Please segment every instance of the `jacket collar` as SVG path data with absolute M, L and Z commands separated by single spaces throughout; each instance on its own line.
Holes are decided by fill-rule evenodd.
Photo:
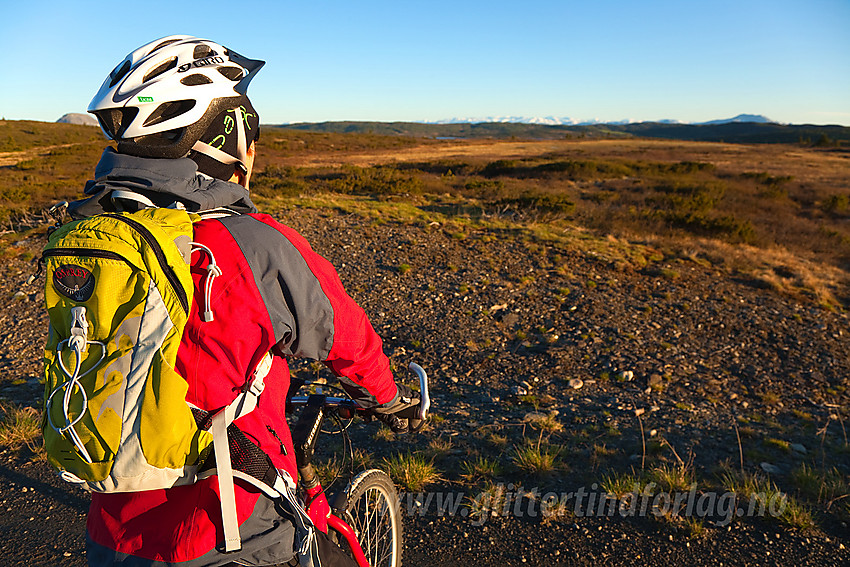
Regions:
M 201 212 L 224 207 L 238 213 L 250 213 L 257 212 L 247 189 L 235 183 L 215 179 L 198 172 L 195 162 L 187 158 L 173 159 L 157 159 L 143 158 L 119 153 L 109 146 L 104 152 L 95 170 L 95 179 L 87 182 L 84 192 L 90 197 L 69 204 L 69 212 L 73 218 L 81 218 L 115 210 L 110 197 L 114 190 L 132 191 L 143 195 L 159 206 L 167 207 L 176 202 L 182 203 L 189 212 Z

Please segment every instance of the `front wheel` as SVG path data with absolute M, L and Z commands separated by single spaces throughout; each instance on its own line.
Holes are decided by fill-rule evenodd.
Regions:
M 371 567 L 401 567 L 402 527 L 398 493 L 390 477 L 381 470 L 373 469 L 359 473 L 351 482 L 346 490 L 338 495 L 334 506 L 344 521 L 351 526 Z

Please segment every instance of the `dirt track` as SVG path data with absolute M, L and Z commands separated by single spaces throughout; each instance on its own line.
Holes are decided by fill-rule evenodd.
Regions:
M 9 152 L 0 152 L 0 167 L 5 167 L 15 165 L 25 160 L 31 159 L 38 156 L 42 156 L 48 153 L 52 149 L 69 147 L 80 144 L 71 143 L 69 144 L 64 144 L 45 146 L 40 146 L 36 148 L 28 150 Z

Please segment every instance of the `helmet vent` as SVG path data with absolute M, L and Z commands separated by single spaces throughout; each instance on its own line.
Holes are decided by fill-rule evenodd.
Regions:
M 219 67 L 218 70 L 223 76 L 233 81 L 237 81 L 242 79 L 244 74 L 242 69 L 238 67 Z
M 191 86 L 210 84 L 213 82 L 210 78 L 204 75 L 196 73 L 183 78 L 179 81 L 184 85 Z
M 152 79 L 166 72 L 171 69 L 175 68 L 177 64 L 177 57 L 173 57 L 158 66 L 147 73 L 143 78 L 143 82 L 147 82 Z
M 165 41 L 164 41 L 152 49 L 150 53 L 152 53 L 166 46 L 181 40 L 179 39 L 170 39 Z
M 216 55 L 215 51 L 206 44 L 199 44 L 195 46 L 193 53 L 193 59 L 200 59 Z
M 180 139 L 186 128 L 178 128 L 172 130 L 134 138 L 133 143 L 137 146 L 142 146 L 150 148 L 163 147 L 167 147 L 172 145 Z
M 94 113 L 103 129 L 108 135 L 111 140 L 120 139 L 127 128 L 132 122 L 138 112 L 138 108 L 132 107 L 124 107 L 97 111 Z
M 162 104 L 147 118 L 143 124 L 144 127 L 156 125 L 181 115 L 192 109 L 195 105 L 195 100 L 181 100 L 183 101 L 167 102 Z
M 115 68 L 110 74 L 110 81 L 109 88 L 113 87 L 129 72 L 131 65 L 130 60 L 125 60 L 122 65 Z

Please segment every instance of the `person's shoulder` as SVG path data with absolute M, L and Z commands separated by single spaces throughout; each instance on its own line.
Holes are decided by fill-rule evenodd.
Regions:
M 307 250 L 311 248 L 307 240 L 299 233 L 290 227 L 279 222 L 269 215 L 264 213 L 250 213 L 246 214 L 234 215 L 219 219 L 232 235 L 239 240 L 246 238 L 251 240 L 252 245 L 261 247 L 274 248 L 280 245 L 283 241 L 287 241 L 300 250 Z
M 253 227 L 259 230 L 264 230 L 263 225 L 269 228 L 282 233 L 295 231 L 289 227 L 279 222 L 267 213 L 244 213 L 225 216 L 217 219 L 226 227 Z

